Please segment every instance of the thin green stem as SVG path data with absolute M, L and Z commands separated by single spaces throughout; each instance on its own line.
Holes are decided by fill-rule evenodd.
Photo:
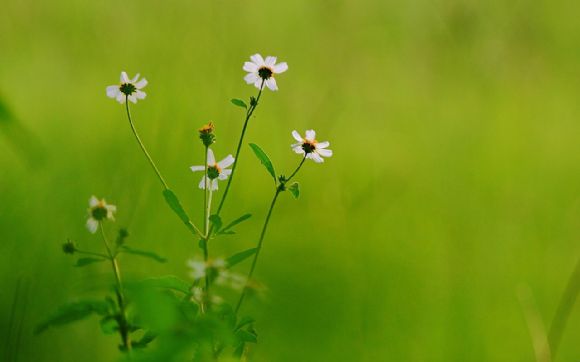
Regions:
M 252 277 L 256 267 L 258 258 L 261 250 L 268 225 L 275 205 L 279 195 L 282 190 L 278 187 L 276 190 L 274 197 L 272 201 L 263 226 L 257 246 L 249 272 L 247 278 L 246 284 L 241 294 L 235 309 L 235 314 L 237 314 L 243 302 L 248 290 L 248 284 Z
M 116 291 L 117 299 L 121 315 L 121 319 L 119 327 L 119 332 L 120 332 L 123 345 L 130 354 L 132 349 L 129 333 L 129 324 L 127 318 L 125 301 L 119 266 L 115 256 L 112 251 L 103 228 L 102 222 L 99 222 L 99 226 L 103 242 L 107 251 L 108 257 L 111 261 L 116 283 Z
M 569 279 L 565 290 L 563 294 L 550 328 L 549 334 L 548 338 L 549 342 L 552 360 L 555 360 L 557 351 L 567 322 L 575 303 L 580 290 L 580 259 L 579 259 L 572 274 Z
M 237 147 L 235 155 L 235 161 L 232 167 L 232 172 L 229 177 L 223 194 L 216 212 L 217 215 L 219 215 L 223 207 L 233 180 L 237 166 L 239 162 L 239 156 L 248 124 L 251 117 L 257 107 L 263 90 L 264 85 L 264 81 L 263 79 L 257 96 L 255 101 L 247 110 L 245 119 L 244 123 Z
M 148 152 L 145 146 L 141 140 L 133 123 L 129 107 L 129 100 L 127 95 L 125 101 L 126 111 L 131 128 L 134 135 L 142 150 L 155 172 L 162 184 L 165 189 L 168 189 L 168 186 L 157 167 Z
M 306 159 L 306 154 L 305 154 L 300 163 L 293 173 L 292 172 L 291 176 L 286 179 L 285 182 L 288 182 L 296 175 L 303 165 Z

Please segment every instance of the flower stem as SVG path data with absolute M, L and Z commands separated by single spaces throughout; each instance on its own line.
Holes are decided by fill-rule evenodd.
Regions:
M 569 279 L 565 290 L 551 325 L 548 338 L 549 342 L 552 359 L 555 360 L 556 355 L 561 339 L 565 327 L 580 290 L 580 259 L 579 259 L 572 274 Z
M 249 273 L 248 272 L 246 284 L 241 294 L 235 309 L 235 314 L 237 314 L 242 304 L 247 293 L 248 288 L 248 284 L 254 273 L 259 255 L 262 248 L 263 243 L 267 228 L 275 205 L 278 197 L 281 191 L 279 187 L 276 190 L 274 197 L 272 201 L 263 226 L 254 256 Z
M 219 215 L 223 207 L 229 191 L 237 166 L 239 160 L 239 156 L 243 142 L 248 123 L 251 117 L 258 105 L 263 89 L 264 83 L 263 79 L 257 96 L 255 101 L 247 110 L 245 119 L 244 123 L 235 154 L 235 161 L 232 168 L 232 172 L 229 177 L 224 192 L 217 209 L 216 214 Z
M 124 348 L 130 353 L 132 348 L 129 333 L 129 324 L 127 320 L 126 307 L 119 267 L 117 260 L 110 247 L 101 222 L 99 222 L 99 226 L 102 238 L 107 251 L 108 257 L 111 261 L 116 283 L 116 294 L 121 316 L 121 320 L 119 324 L 119 330 Z
M 165 189 L 168 189 L 168 186 L 157 167 L 152 159 L 143 143 L 140 138 L 135 127 L 130 113 L 128 96 L 126 96 L 125 103 L 126 107 L 126 111 L 131 128 L 134 135 L 142 150 L 155 172 L 162 184 Z
M 303 165 L 306 159 L 306 153 L 298 166 L 295 170 L 291 175 L 291 176 L 287 178 L 285 182 L 288 182 L 296 175 Z

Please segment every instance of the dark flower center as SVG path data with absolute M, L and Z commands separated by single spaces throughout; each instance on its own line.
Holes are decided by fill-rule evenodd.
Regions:
M 306 154 L 312 153 L 316 148 L 315 144 L 307 141 L 306 141 L 302 144 L 302 148 Z
M 93 208 L 91 212 L 92 217 L 97 220 L 99 221 L 103 220 L 107 217 L 108 211 L 105 207 L 101 206 L 96 206 L 98 207 Z
M 265 80 L 269 79 L 272 75 L 273 73 L 271 69 L 267 67 L 262 67 L 258 69 L 258 74 L 260 77 L 261 78 Z
M 136 86 L 130 83 L 123 83 L 119 88 L 119 90 L 124 94 L 128 96 L 129 96 L 135 92 L 136 90 Z
M 208 167 L 207 174 L 208 178 L 211 180 L 218 178 L 219 174 L 220 174 L 221 170 L 217 164 L 216 165 Z

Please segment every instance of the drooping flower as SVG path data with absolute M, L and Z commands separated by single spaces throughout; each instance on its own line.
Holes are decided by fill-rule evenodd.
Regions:
M 228 176 L 232 173 L 232 169 L 226 169 L 233 164 L 235 160 L 231 154 L 219 162 L 216 162 L 214 154 L 212 150 L 208 148 L 207 165 L 191 166 L 190 169 L 194 172 L 202 171 L 205 172 L 207 166 L 207 184 L 209 186 L 209 190 L 213 191 L 218 190 L 218 180 L 226 180 Z M 205 189 L 206 181 L 205 174 L 199 184 L 199 189 Z
M 255 87 L 259 89 L 264 85 L 273 91 L 278 90 L 277 84 L 274 75 L 285 72 L 288 68 L 287 62 L 283 62 L 276 64 L 277 57 L 271 56 L 267 56 L 264 60 L 260 54 L 255 54 L 250 57 L 251 62 L 244 62 L 243 70 L 249 73 L 244 78 L 247 84 L 254 84 Z
M 99 223 L 105 220 L 114 220 L 114 214 L 117 210 L 115 205 L 111 205 L 106 203 L 104 199 L 99 200 L 96 196 L 92 196 L 89 201 L 89 207 L 88 211 L 89 217 L 87 221 L 86 225 L 88 229 L 91 233 L 95 233 L 98 229 Z
M 132 103 L 137 103 L 137 99 L 143 99 L 146 97 L 146 93 L 141 90 L 147 85 L 147 81 L 144 77 L 139 81 L 140 74 L 137 74 L 133 79 L 129 79 L 127 73 L 123 71 L 120 76 L 120 84 L 108 86 L 106 89 L 106 93 L 109 98 L 116 99 L 119 103 L 124 104 L 127 97 Z
M 291 145 L 292 149 L 298 154 L 307 155 L 304 157 L 311 159 L 315 162 L 320 163 L 324 162 L 324 159 L 321 157 L 332 157 L 333 151 L 326 148 L 331 144 L 327 141 L 319 142 L 315 139 L 317 133 L 313 130 L 307 130 L 304 139 L 295 129 L 291 134 L 298 143 L 296 143 Z

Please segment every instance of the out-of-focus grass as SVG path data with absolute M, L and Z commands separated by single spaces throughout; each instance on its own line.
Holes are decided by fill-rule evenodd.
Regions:
M 0 92 L 20 124 L 41 147 L 43 162 L 29 162 L 0 121 L 0 279 L 0 325 L 8 326 L 18 279 L 28 282 L 28 299 L 18 351 L 19 361 L 109 361 L 117 355 L 115 337 L 102 337 L 94 320 L 33 337 L 30 332 L 34 323 L 62 302 L 93 289 L 95 283 L 108 273 L 106 267 L 72 268 L 73 260 L 60 252 L 60 244 L 69 236 L 88 248 L 101 245 L 84 228 L 86 202 L 93 193 L 119 205 L 117 225 L 129 227 L 133 244 L 157 251 L 171 260 L 166 265 L 126 258 L 121 261 L 124 274 L 135 277 L 175 274 L 187 278 L 185 259 L 199 252 L 194 241 L 163 202 L 158 183 L 131 135 L 121 106 L 104 96 L 105 86 L 116 82 L 121 69 L 148 77 L 147 99 L 133 108 L 136 124 L 163 173 L 197 221 L 201 218 L 202 194 L 196 189 L 197 179 L 187 168 L 204 158 L 194 130 L 209 119 L 217 123 L 217 157 L 233 152 L 243 114 L 227 100 L 254 94 L 254 89 L 243 83 L 242 63 L 252 53 L 275 54 L 291 68 L 277 80 L 281 91 L 266 93 L 249 130 L 247 141 L 258 143 L 269 153 L 278 170 L 290 170 L 299 160 L 289 149 L 291 129 L 316 128 L 321 138 L 330 140 L 335 156 L 323 165 L 308 164 L 300 175 L 302 199 L 283 198 L 274 216 L 256 276 L 269 287 L 265 300 L 248 302 L 245 310 L 256 316 L 260 341 L 253 358 L 260 361 L 532 361 L 532 346 L 516 296 L 517 284 L 530 284 L 545 322 L 549 322 L 580 250 L 580 135 L 579 5 L 571 1 L 502 2 L 444 1 L 261 1 L 137 2 L 58 0 L 49 2 L 15 1 L 4 3 L 0 15 Z M 253 246 L 269 200 L 271 179 L 245 148 L 225 216 L 232 218 L 251 211 L 254 220 L 239 228 L 238 236 L 221 239 L 211 246 L 216 256 Z M 558 360 L 577 359 L 580 315 L 576 309 L 562 342 Z M 6 348 L 8 328 L 2 328 L 0 345 Z

